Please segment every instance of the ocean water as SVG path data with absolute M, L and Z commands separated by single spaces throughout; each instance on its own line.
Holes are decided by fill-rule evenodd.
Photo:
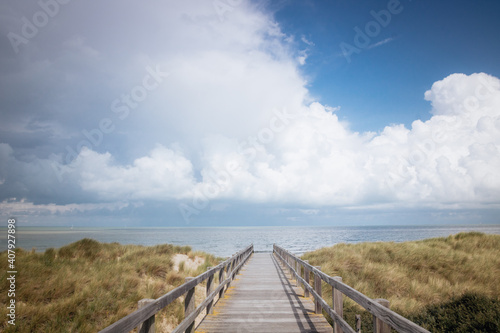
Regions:
M 391 241 L 398 242 L 438 237 L 443 237 L 461 232 L 472 231 L 495 234 L 500 234 L 500 224 L 498 225 L 417 226 L 370 226 L 348 227 L 217 227 L 179 228 L 100 228 L 18 227 L 16 233 L 16 246 L 29 250 L 34 248 L 39 252 L 51 247 L 58 248 L 84 238 L 91 238 L 101 242 L 117 242 L 123 244 L 153 245 L 167 243 L 178 245 L 189 245 L 195 250 L 201 250 L 222 257 L 227 257 L 253 243 L 255 251 L 272 251 L 272 245 L 275 243 L 298 255 L 323 247 L 330 246 L 340 243 L 351 243 L 381 241 Z M 0 251 L 7 249 L 7 237 L 0 237 Z M 3 228 L 5 236 L 7 228 Z

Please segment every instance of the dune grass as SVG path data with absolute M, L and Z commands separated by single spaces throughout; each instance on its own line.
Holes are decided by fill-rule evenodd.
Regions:
M 450 319 L 460 315 L 461 310 L 453 311 L 453 304 L 470 304 L 472 299 L 477 299 L 482 303 L 491 305 L 484 307 L 491 309 L 491 313 L 500 313 L 499 298 L 500 300 L 500 235 L 490 235 L 474 232 L 451 235 L 446 238 L 437 238 L 418 241 L 398 243 L 385 242 L 350 244 L 341 244 L 304 254 L 303 259 L 308 260 L 312 265 L 320 266 L 323 271 L 331 276 L 341 276 L 344 282 L 371 298 L 384 298 L 390 301 L 391 309 L 415 321 L 434 332 L 445 331 L 436 320 L 441 322 L 449 319 L 450 323 L 458 319 Z M 365 312 L 355 303 L 349 299 L 344 299 L 345 319 L 353 325 L 355 313 L 362 314 L 363 322 L 363 332 L 371 332 L 371 315 Z M 464 332 L 475 331 L 464 322 L 462 327 Z M 500 325 L 497 315 L 496 324 L 486 321 L 485 327 Z M 324 283 L 323 296 L 332 292 Z M 448 312 L 440 312 L 435 309 L 447 308 Z M 484 311 L 479 308 L 475 310 L 469 306 L 471 311 Z M 474 316 L 481 316 L 480 312 Z
M 205 271 L 208 266 L 218 265 L 219 258 L 200 252 L 192 252 L 190 247 L 185 246 L 161 245 L 147 247 L 134 245 L 121 245 L 117 243 L 102 243 L 89 239 L 84 239 L 58 249 L 48 249 L 43 253 L 30 252 L 18 249 L 16 256 L 17 279 L 16 302 L 17 306 L 16 327 L 7 324 L 4 319 L 0 331 L 11 332 L 96 332 L 137 309 L 137 301 L 146 298 L 157 298 L 176 287 L 184 283 L 186 276 L 195 276 Z M 179 319 L 183 319 L 183 306 L 180 299 L 163 311 L 157 321 L 160 325 L 175 326 Z M 188 270 L 183 267 L 177 271 L 172 269 L 172 256 L 178 253 L 186 254 L 190 257 L 201 256 L 205 261 L 194 270 Z M 0 302 L 0 316 L 6 319 L 6 297 Z M 7 283 L 1 282 L 0 293 L 7 296 Z M 7 262 L 7 252 L 1 252 L 0 261 Z M 2 271 L 1 279 L 6 282 L 6 273 Z

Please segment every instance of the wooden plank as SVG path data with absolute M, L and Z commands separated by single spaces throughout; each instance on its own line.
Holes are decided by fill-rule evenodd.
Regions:
M 303 266 L 304 268 L 304 279 L 305 283 L 303 285 L 304 293 L 304 297 L 309 297 L 309 291 L 305 286 L 305 284 L 309 284 L 310 278 L 310 271 L 308 267 L 309 266 Z M 308 261 L 303 261 L 308 264 Z
M 362 320 L 361 319 L 361 315 L 357 314 L 356 316 L 355 314 L 356 328 L 356 333 L 361 333 L 361 324 Z
M 195 278 L 193 280 L 178 287 L 157 299 L 152 303 L 137 310 L 100 331 L 99 333 L 117 333 L 128 332 L 132 330 L 165 307 L 194 287 L 225 267 L 236 257 L 243 254 L 243 255 L 247 256 L 253 252 L 253 245 L 250 245 L 227 260 L 221 263 L 209 271 L 201 274 Z
M 155 317 L 154 315 L 145 321 L 140 325 L 139 325 L 137 329 L 139 333 L 155 333 Z M 143 299 L 138 302 L 138 309 L 142 308 L 151 303 L 154 303 L 155 299 Z
M 245 266 L 240 269 L 241 273 L 236 276 L 226 294 L 215 306 L 212 315 L 208 315 L 197 328 L 196 332 L 305 332 L 332 332 L 332 328 L 322 315 L 315 315 L 313 302 L 309 299 L 302 297 L 302 291 L 289 281 L 283 269 L 271 253 L 254 253 Z
M 184 312 L 185 318 L 189 316 L 195 309 L 195 287 L 191 288 L 186 294 L 184 302 Z M 194 333 L 194 321 L 189 324 L 189 326 L 185 329 L 185 333 Z M 188 282 L 192 281 L 194 279 L 191 277 L 186 277 L 185 279 L 187 283 Z
M 315 302 L 315 313 L 318 314 L 322 314 L 322 309 L 321 305 L 319 301 L 319 298 L 322 298 L 322 280 L 320 276 L 315 274 L 314 283 L 314 288 L 319 297 L 318 298 Z M 321 267 L 320 266 L 316 266 L 314 267 L 320 271 L 321 271 Z
M 341 292 L 336 289 L 332 287 L 332 302 L 334 311 L 341 317 L 343 318 L 343 296 Z M 342 329 L 340 325 L 337 323 L 335 323 L 334 328 L 334 333 L 342 333 Z M 341 282 L 342 281 L 342 277 L 334 277 L 334 279 Z
M 294 256 L 284 249 L 274 244 L 275 248 L 286 257 L 292 257 L 294 261 L 298 261 L 303 265 L 309 269 L 313 273 L 319 275 L 321 279 L 353 300 L 375 316 L 399 332 L 404 333 L 430 333 L 430 332 L 402 316 L 383 306 L 356 290 L 342 282 L 338 281 L 324 273 L 302 260 Z
M 376 317 L 375 316 L 373 317 L 374 323 L 373 333 L 390 333 L 391 331 L 390 326 L 385 323 Z M 390 303 L 388 300 L 382 299 L 376 299 L 374 301 L 381 305 L 386 307 L 389 308 Z
M 213 301 L 216 295 L 228 285 L 231 279 L 231 275 L 228 278 L 221 282 L 217 288 L 208 296 L 206 298 L 200 305 L 187 316 L 185 318 L 171 333 L 178 333 L 183 332 L 189 328 L 193 324 L 200 313 L 207 307 L 209 303 Z M 242 266 L 251 255 L 251 252 L 246 255 L 246 256 L 243 262 L 238 265 Z
M 206 296 L 208 299 L 209 295 L 213 292 L 213 285 L 214 275 L 213 275 L 208 278 L 206 286 Z M 208 303 L 207 308 L 207 314 L 211 314 L 213 312 L 212 307 L 213 309 L 213 300 L 212 300 Z M 213 267 L 208 267 L 207 269 L 208 271 Z
M 193 323 L 194 323 L 199 314 L 200 314 L 205 307 L 207 307 L 210 302 L 212 302 L 215 297 L 219 291 L 219 290 L 224 288 L 226 285 L 228 281 L 226 279 L 193 311 L 171 332 L 174 333 L 179 333 L 183 332 Z
M 340 325 L 344 333 L 355 333 L 354 331 L 345 320 L 336 313 L 322 298 L 309 283 L 305 283 L 306 281 L 297 275 L 297 277 L 304 286 L 305 289 L 309 291 L 310 294 L 314 297 L 315 301 L 319 302 L 321 306 L 334 321 Z M 282 260 L 282 256 L 279 254 L 276 255 Z

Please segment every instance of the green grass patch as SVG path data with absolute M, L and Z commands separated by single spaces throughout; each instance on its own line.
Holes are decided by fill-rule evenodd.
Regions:
M 453 297 L 450 301 L 439 304 L 427 306 L 422 312 L 409 318 L 411 320 L 432 332 L 458 332 L 462 333 L 479 332 L 500 332 L 500 299 L 490 297 L 482 295 L 466 293 L 460 297 Z

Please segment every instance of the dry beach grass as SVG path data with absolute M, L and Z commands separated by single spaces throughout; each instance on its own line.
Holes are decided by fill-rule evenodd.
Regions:
M 498 332 L 500 327 L 500 235 L 488 235 L 477 233 L 463 233 L 447 237 L 400 243 L 381 242 L 377 243 L 342 244 L 304 254 L 303 258 L 332 276 L 342 276 L 344 282 L 372 298 L 385 298 L 390 301 L 392 309 L 434 332 Z M 15 328 L 3 321 L 0 331 L 11 332 L 96 332 L 135 310 L 140 299 L 157 298 L 183 283 L 186 276 L 195 276 L 218 264 L 220 258 L 200 252 L 193 252 L 190 248 L 170 245 L 144 246 L 100 243 L 89 238 L 58 249 L 48 249 L 45 253 L 17 250 L 16 265 L 18 272 L 16 283 L 17 318 Z M 183 304 L 180 298 L 157 316 L 157 332 L 169 332 L 183 317 Z M 371 316 L 350 300 L 344 299 L 345 319 L 353 325 L 355 314 L 363 314 L 363 332 L 371 332 Z M 6 318 L 5 296 L 0 303 L 0 315 Z M 203 297 L 205 288 L 201 284 L 196 293 L 198 299 Z M 7 295 L 7 283 L 0 284 L 0 293 Z M 330 290 L 324 285 L 323 294 L 328 301 Z M 7 263 L 7 252 L 1 252 L 0 260 Z M 6 282 L 5 271 L 0 278 Z
M 188 247 L 180 247 L 167 244 L 147 247 L 134 245 L 107 244 L 88 239 L 85 239 L 58 249 L 49 249 L 43 253 L 28 252 L 21 250 L 17 250 L 16 265 L 18 270 L 16 295 L 17 315 L 15 328 L 3 321 L 0 330 L 7 332 L 96 332 L 137 309 L 137 301 L 146 298 L 157 298 L 174 288 L 184 283 L 186 276 L 195 276 L 205 271 L 208 266 L 215 266 L 219 260 L 211 255 L 193 251 Z M 161 313 L 157 320 L 159 328 L 175 326 L 179 319 L 183 317 L 183 305 L 179 299 Z M 174 258 L 178 253 L 191 264 L 185 266 L 182 261 L 177 262 L 178 268 L 174 269 Z M 6 319 L 6 304 L 3 298 L 0 307 L 0 315 Z M 0 292 L 6 296 L 7 285 L 2 283 Z M 7 262 L 6 252 L 1 252 L 0 258 L 3 262 Z M 4 272 L 1 281 L 7 280 Z M 194 259 L 200 265 L 192 265 Z
M 384 298 L 390 301 L 391 309 L 422 324 L 434 332 L 439 330 L 431 324 L 436 319 L 430 318 L 433 307 L 444 308 L 451 302 L 459 300 L 463 297 L 471 303 L 475 298 L 482 302 L 492 302 L 494 312 L 491 319 L 500 324 L 500 307 L 498 303 L 500 296 L 500 235 L 488 235 L 475 232 L 454 235 L 447 237 L 400 243 L 384 242 L 349 244 L 340 244 L 305 254 L 302 259 L 309 260 L 312 265 L 321 266 L 322 270 L 332 276 L 341 276 L 344 282 L 372 298 Z M 371 330 L 371 316 L 364 312 L 349 298 L 344 303 L 347 320 L 354 324 L 354 314 L 363 312 L 364 326 L 363 333 Z M 324 285 L 323 295 L 327 295 L 332 292 Z M 456 316 L 450 313 L 444 316 Z M 440 321 L 447 320 L 442 317 Z

